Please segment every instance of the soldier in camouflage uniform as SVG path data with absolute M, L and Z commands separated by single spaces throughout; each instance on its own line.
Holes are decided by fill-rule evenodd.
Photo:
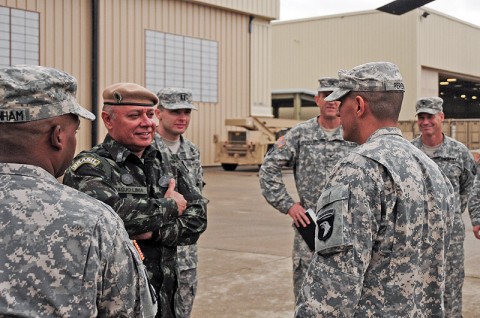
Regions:
M 197 188 L 200 193 L 203 188 L 203 171 L 200 160 L 200 152 L 196 146 L 182 135 L 189 126 L 191 111 L 197 109 L 192 103 L 192 94 L 190 90 L 179 88 L 164 88 L 157 93 L 159 100 L 158 108 L 155 112 L 159 122 L 153 145 L 164 152 L 171 152 L 173 160 L 182 162 L 185 166 L 188 172 L 190 178 Z M 190 317 L 197 288 L 197 265 L 198 261 L 197 248 L 197 244 L 177 245 L 177 264 L 179 272 L 178 279 L 178 287 L 175 298 L 175 310 L 178 318 Z
M 174 296 L 177 286 L 176 259 L 177 244 L 194 244 L 206 227 L 206 207 L 203 199 L 186 174 L 161 158 L 167 158 L 168 154 L 159 155 L 158 150 L 151 146 L 156 126 L 154 120 L 154 107 L 158 101 L 157 95 L 134 83 L 118 83 L 108 87 L 103 91 L 104 106 L 102 117 L 108 133 L 103 143 L 98 145 L 91 150 L 80 153 L 66 172 L 63 182 L 110 205 L 120 215 L 131 238 L 136 238 L 145 256 L 144 262 L 148 270 L 150 279 L 160 299 L 157 317 L 175 317 L 174 308 Z
M 287 132 L 284 136 L 280 137 L 272 149 L 266 156 L 260 170 L 259 177 L 263 196 L 272 206 L 282 213 L 287 214 L 293 219 L 295 232 L 292 256 L 293 264 L 293 276 L 294 294 L 296 298 L 312 257 L 313 253 L 295 227 L 304 226 L 310 222 L 304 212 L 310 208 L 315 210 L 315 205 L 323 190 L 329 175 L 336 163 L 345 156 L 349 149 L 357 145 L 344 140 L 342 136 L 342 128 L 340 124 L 340 120 L 337 116 L 338 102 L 325 102 L 324 98 L 330 94 L 338 83 L 338 79 L 332 78 L 320 78 L 319 82 L 318 95 L 316 101 L 320 111 L 320 115 L 298 125 Z M 288 192 L 282 179 L 282 170 L 283 166 L 293 166 L 296 186 L 301 202 L 295 202 Z
M 455 215 L 449 249 L 447 253 L 447 268 L 446 281 L 445 304 L 446 317 L 462 317 L 462 289 L 464 278 L 464 250 L 465 228 L 463 223 L 462 214 L 466 208 L 476 172 L 476 166 L 472 155 L 466 146 L 442 133 L 442 122 L 444 121 L 443 100 L 438 97 L 420 98 L 416 103 L 416 114 L 421 135 L 413 140 L 412 143 L 434 161 L 447 176 L 453 186 L 456 198 L 460 198 L 459 204 L 453 207 L 455 211 Z
M 0 243 L 2 250 L 0 257 L 0 316 L 38 317 L 154 317 L 156 312 L 155 296 L 151 294 L 146 275 L 146 270 L 119 217 L 110 207 L 82 193 L 61 184 L 55 178 L 61 176 L 72 160 L 76 145 L 76 132 L 80 125 L 79 117 L 94 121 L 95 116 L 79 105 L 76 100 L 76 79 L 61 71 L 47 67 L 25 65 L 0 69 L 0 142 L 2 146 L 0 153 Z
M 468 205 L 470 216 L 473 227 L 473 232 L 476 238 L 480 240 L 480 176 L 477 172 L 475 178 Z M 477 168 L 478 170 L 478 163 Z
M 360 65 L 348 71 L 339 71 L 339 88 L 326 98 L 327 101 L 340 100 L 339 113 L 344 131 L 343 137 L 360 145 L 353 149 L 337 164 L 317 204 L 317 227 L 315 253 L 305 278 L 296 306 L 295 317 L 444 317 L 443 297 L 445 286 L 445 254 L 449 243 L 450 231 L 454 213 L 453 206 L 454 202 L 453 189 L 447 178 L 433 161 L 402 137 L 400 130 L 396 127 L 404 92 L 404 85 L 397 66 L 387 62 L 376 62 Z

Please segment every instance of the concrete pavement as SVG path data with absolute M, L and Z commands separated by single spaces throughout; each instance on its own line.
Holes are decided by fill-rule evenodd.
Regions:
M 293 293 L 291 252 L 293 241 L 293 232 L 290 218 L 280 213 L 267 204 L 260 192 L 257 167 L 239 167 L 236 171 L 227 172 L 218 167 L 205 168 L 205 177 L 206 185 L 204 194 L 210 201 L 208 209 L 208 228 L 199 241 L 199 286 L 191 318 L 229 318 L 234 317 L 289 318 L 293 317 L 294 303 Z M 480 242 L 473 237 L 469 217 L 465 216 L 467 235 L 465 244 L 466 264 L 466 276 L 463 296 L 464 318 L 480 317 L 480 255 L 473 251 L 479 251 Z M 296 194 L 293 177 L 291 170 L 284 170 L 284 181 L 291 192 Z

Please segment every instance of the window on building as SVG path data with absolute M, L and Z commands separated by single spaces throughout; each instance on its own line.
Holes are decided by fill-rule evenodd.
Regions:
M 39 13 L 28 11 L 4 7 L 0 7 L 0 66 L 2 67 L 19 64 L 24 64 L 39 65 Z
M 177 87 L 186 88 L 192 90 L 194 100 L 203 102 L 216 103 L 218 99 L 218 43 L 214 41 L 147 30 L 146 33 L 146 87 L 152 91 L 156 92 L 165 87 Z

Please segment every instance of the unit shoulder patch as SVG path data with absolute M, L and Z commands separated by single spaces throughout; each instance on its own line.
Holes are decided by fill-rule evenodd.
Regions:
M 89 164 L 93 166 L 97 166 L 99 165 L 101 161 L 98 159 L 91 157 L 82 157 L 74 162 L 70 167 L 70 168 L 72 171 L 76 171 L 79 167 L 85 164 Z
M 330 209 L 326 211 L 320 216 L 319 217 L 317 221 L 318 231 L 318 239 L 322 241 L 326 241 L 327 240 L 331 237 L 333 230 L 335 217 L 335 213 L 334 209 Z
M 278 138 L 277 143 L 276 141 L 277 148 L 281 148 L 286 145 L 286 141 L 284 136 L 280 136 L 282 137 Z

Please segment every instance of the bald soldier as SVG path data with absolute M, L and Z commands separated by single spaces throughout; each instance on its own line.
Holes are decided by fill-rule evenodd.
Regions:
M 317 204 L 317 227 L 315 253 L 305 278 L 296 306 L 295 316 L 299 318 L 316 317 L 444 317 L 445 259 L 454 214 L 453 189 L 447 178 L 433 161 L 402 137 L 400 130 L 396 127 L 404 93 L 404 84 L 397 66 L 388 62 L 374 62 L 357 66 L 350 70 L 339 72 L 339 86 L 324 100 L 331 101 L 340 101 L 339 111 L 345 140 L 356 142 L 359 146 L 348 153 L 336 166 Z
M 463 213 L 467 207 L 468 201 L 473 185 L 476 170 L 476 166 L 472 155 L 465 145 L 445 135 L 442 131 L 442 124 L 444 120 L 443 101 L 440 97 L 427 97 L 418 99 L 415 105 L 418 125 L 421 135 L 413 140 L 411 143 L 428 155 L 440 168 L 446 174 L 454 189 L 455 196 L 460 199 L 453 208 L 455 213 L 450 244 L 447 254 L 447 266 L 445 300 L 446 317 L 462 317 L 462 290 L 464 278 L 464 250 L 465 228 L 462 217 Z
M 162 157 L 152 143 L 156 125 L 154 121 L 154 106 L 159 102 L 156 95 L 140 85 L 133 83 L 117 83 L 109 86 L 103 91 L 103 103 L 102 119 L 108 131 L 104 141 L 89 151 L 83 151 L 75 159 L 65 174 L 64 183 L 90 195 L 109 205 L 120 215 L 131 238 L 136 239 L 145 257 L 144 262 L 147 268 L 150 280 L 155 289 L 160 300 L 157 317 L 175 317 L 174 298 L 177 287 L 176 249 L 178 244 L 194 244 L 199 236 L 206 228 L 206 204 L 201 195 L 181 172 L 173 173 L 168 161 L 168 154 Z
M 139 255 L 129 239 L 121 220 L 111 208 L 87 195 L 59 183 L 55 178 L 61 176 L 72 160 L 76 145 L 76 133 L 80 125 L 79 117 L 94 121 L 95 116 L 79 105 L 75 97 L 77 84 L 75 78 L 59 70 L 38 66 L 14 66 L 0 70 L 0 164 L 0 244 L 2 248 L 0 255 L 0 316 L 45 317 L 153 317 L 156 311 L 147 281 L 145 270 Z
M 265 157 L 259 173 L 259 178 L 263 196 L 278 211 L 291 217 L 294 224 L 294 238 L 292 255 L 293 267 L 293 289 L 295 298 L 297 297 L 306 272 L 310 263 L 313 253 L 300 234 L 297 227 L 305 227 L 309 221 L 306 215 L 305 211 L 309 209 L 315 210 L 316 203 L 322 192 L 334 165 L 345 156 L 348 150 L 357 145 L 343 139 L 340 120 L 337 116 L 339 102 L 327 102 L 323 100 L 337 87 L 338 79 L 325 77 L 319 79 L 318 94 L 315 99 L 319 110 L 319 115 L 295 126 L 279 139 L 272 149 Z M 282 177 L 282 168 L 286 166 L 293 166 L 296 188 L 300 199 L 297 203 L 288 192 Z

